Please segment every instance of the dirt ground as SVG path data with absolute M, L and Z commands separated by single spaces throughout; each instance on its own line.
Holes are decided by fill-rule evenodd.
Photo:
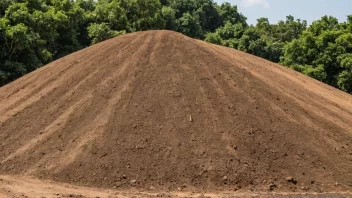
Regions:
M 221 192 L 212 193 L 190 192 L 180 190 L 173 192 L 159 192 L 152 190 L 141 192 L 136 190 L 122 191 L 81 187 L 72 185 L 43 180 L 38 180 L 30 177 L 10 176 L 0 176 L 0 197 L 25 197 L 32 198 L 30 197 L 55 198 L 67 198 L 71 197 L 76 198 L 90 197 L 94 198 L 101 197 L 101 198 L 108 197 L 128 198 L 132 197 L 141 198 L 151 198 L 155 197 L 176 198 L 203 198 L 207 197 L 212 198 L 251 198 L 262 197 L 267 198 L 272 197 L 283 198 L 287 197 L 294 198 L 338 198 L 352 198 L 352 193 L 345 192 L 335 193 L 282 193 L 259 192 Z
M 0 175 L 34 176 L 41 180 L 47 180 L 85 187 L 114 189 L 121 191 L 136 189 L 143 191 L 152 187 L 162 192 L 174 191 L 180 188 L 186 191 L 207 191 L 211 192 L 242 191 L 308 193 L 339 192 L 352 191 L 352 96 L 292 70 L 257 57 L 236 50 L 199 41 L 171 31 L 148 31 L 124 35 L 98 44 L 65 57 L 35 71 L 14 82 L 0 88 Z

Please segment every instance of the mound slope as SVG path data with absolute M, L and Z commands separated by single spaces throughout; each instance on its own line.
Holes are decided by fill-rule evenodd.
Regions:
M 289 69 L 262 59 L 235 50 L 198 41 L 170 31 L 149 31 L 125 35 L 98 44 L 58 60 L 0 89 L 0 174 L 15 174 L 34 175 L 40 178 L 98 187 L 145 188 L 175 189 L 181 187 L 214 190 L 260 189 L 287 190 L 331 191 L 352 189 L 352 96 Z M 294 177 L 292 181 L 286 177 Z

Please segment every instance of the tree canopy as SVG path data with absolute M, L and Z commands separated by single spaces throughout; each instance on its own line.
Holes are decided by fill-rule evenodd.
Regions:
M 352 42 L 351 21 L 339 24 L 337 18 L 325 16 L 320 19 L 321 20 L 316 21 L 306 30 L 302 34 L 299 38 L 296 38 L 286 44 L 283 49 L 283 55 L 281 58 L 281 63 L 305 74 L 331 85 L 337 87 L 346 92 L 352 93 Z
M 210 0 L 1 0 L 0 5 L 0 86 L 4 85 L 50 62 L 80 49 L 116 36 L 131 32 L 158 29 L 166 29 L 180 32 L 191 37 L 204 40 L 208 42 L 233 48 L 255 55 L 286 66 L 352 94 L 352 15 L 347 16 L 347 21 L 340 23 L 335 17 L 325 16 L 308 26 L 306 20 L 296 19 L 290 15 L 284 20 L 271 24 L 267 18 L 259 18 L 256 25 L 247 25 L 247 18 L 238 11 L 238 7 L 229 3 L 218 4 Z

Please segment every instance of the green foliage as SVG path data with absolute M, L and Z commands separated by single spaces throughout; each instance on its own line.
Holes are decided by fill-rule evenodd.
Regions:
M 211 43 L 221 45 L 223 41 L 221 37 L 218 33 L 208 33 L 206 36 L 205 41 Z
M 282 64 L 293 68 L 301 72 L 347 92 L 352 93 L 352 85 L 351 87 L 352 79 L 352 34 L 349 29 L 351 27 L 345 24 L 339 24 L 336 18 L 324 16 L 320 20 L 316 21 L 298 38 L 286 44 L 284 48 L 284 54 L 281 60 Z
M 164 6 L 169 6 L 171 4 L 171 0 L 160 0 L 161 5 Z
M 169 7 L 163 6 L 161 11 L 163 19 L 165 22 L 165 29 L 170 30 L 176 30 L 176 12 L 173 8 Z
M 303 31 L 307 29 L 307 21 L 303 20 L 302 22 L 300 19 L 295 20 L 293 16 L 288 16 L 287 15 L 285 23 L 284 21 L 279 21 L 279 23 L 275 25 L 273 25 L 272 32 L 274 35 L 273 37 L 279 42 L 289 42 L 300 37 L 300 36 L 303 32 Z
M 240 39 L 243 35 L 245 31 L 245 29 L 243 26 L 243 24 L 239 23 L 234 24 L 230 22 L 226 22 L 225 25 L 217 29 L 216 31 L 222 39 L 227 40 L 234 39 Z
M 234 6 L 229 3 L 224 2 L 219 8 L 218 8 L 220 16 L 221 16 L 223 23 L 230 22 L 228 23 L 234 24 L 241 23 L 243 27 L 247 27 L 248 26 L 246 22 L 247 18 L 240 13 L 239 14 L 237 6 Z
M 189 13 L 184 13 L 182 17 L 178 19 L 177 19 L 176 23 L 178 28 L 176 30 L 188 36 L 195 38 L 201 38 L 203 34 L 202 29 L 200 25 L 199 20 L 197 16 L 194 16 Z
M 0 0 L 0 86 L 12 81 L 56 59 L 88 46 L 125 33 L 139 31 L 157 29 L 165 29 L 177 31 L 194 38 L 203 39 L 208 42 L 233 48 L 273 61 L 278 62 L 295 70 L 348 92 L 352 94 L 352 15 L 347 16 L 347 21 L 340 24 L 336 18 L 329 16 L 325 16 L 314 22 L 307 29 L 307 22 L 290 16 L 275 24 L 271 24 L 267 18 L 259 18 L 256 25 L 247 26 L 246 17 L 239 12 L 237 6 L 229 3 L 217 4 L 212 0 Z
M 170 5 L 173 10 L 175 10 L 176 25 L 179 27 L 175 29 L 189 36 L 202 39 L 205 38 L 207 33 L 213 32 L 222 25 L 224 20 L 220 14 L 219 10 L 219 6 L 211 0 L 176 0 L 178 1 L 173 1 Z M 196 28 L 193 30 L 189 28 Z M 237 13 L 237 10 L 234 11 Z
M 100 42 L 114 37 L 120 34 L 119 33 L 119 32 L 111 30 L 107 24 L 105 23 L 98 24 L 96 23 L 92 23 L 88 28 L 88 34 L 89 36 L 92 40 L 92 44 L 95 44 Z
M 165 24 L 161 14 L 161 5 L 159 1 L 160 0 L 136 0 L 136 7 L 137 11 L 135 14 L 135 19 L 132 23 L 133 28 L 137 31 L 143 30 L 162 29 L 164 28 Z
M 319 65 L 315 67 L 314 67 L 310 65 L 303 65 L 305 66 L 298 65 L 294 65 L 291 67 L 297 71 L 303 72 L 302 73 L 307 75 L 318 80 L 323 81 L 326 79 L 327 75 L 326 73 L 323 65 Z
M 18 0 L 16 1 L 2 1 L 0 4 L 1 13 L 0 24 L 0 42 L 1 46 L 0 65 L 0 79 L 1 85 L 5 84 L 48 63 L 54 59 L 58 58 L 82 48 L 83 46 L 77 41 L 85 18 L 83 9 L 78 6 L 78 3 L 66 0 L 48 0 L 44 1 L 32 0 Z
M 109 28 L 113 30 L 119 30 L 130 29 L 130 25 L 128 21 L 127 15 L 127 11 L 122 7 L 119 1 L 115 0 L 110 1 L 106 0 L 101 0 L 97 2 L 95 9 L 91 14 L 92 16 L 93 22 L 98 23 L 103 23 L 108 24 Z
M 199 16 L 199 18 L 200 24 L 204 32 L 212 32 L 214 31 L 221 25 L 222 21 L 220 15 L 217 10 L 216 11 L 215 4 L 211 1 L 204 1 L 200 6 L 195 13 Z
M 5 14 L 5 12 L 9 6 L 10 4 L 11 6 L 12 0 L 1 0 L 0 3 L 0 17 L 3 17 Z

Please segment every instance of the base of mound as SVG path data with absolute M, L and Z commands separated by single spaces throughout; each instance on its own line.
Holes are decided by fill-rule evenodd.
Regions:
M 352 192 L 341 192 L 319 193 L 307 193 L 299 192 L 295 193 L 277 192 L 248 192 L 244 191 L 228 192 L 204 192 L 195 190 L 193 191 L 188 191 L 181 188 L 174 190 L 176 191 L 163 192 L 153 188 L 144 191 L 131 189 L 127 191 L 121 191 L 114 189 L 105 189 L 81 187 L 68 184 L 55 182 L 47 180 L 41 180 L 33 177 L 14 175 L 0 175 L 0 197 L 57 197 L 61 198 L 70 197 L 118 197 L 122 198 L 133 197 L 144 197 L 148 198 L 157 197 L 164 197 L 173 198 L 186 197 L 190 198 L 195 197 L 230 197 L 234 198 L 241 197 L 247 198 L 252 197 L 278 197 L 283 198 L 288 197 L 295 198 L 308 197 L 306 198 L 325 197 L 339 198 L 343 197 L 347 198 L 352 196 Z

